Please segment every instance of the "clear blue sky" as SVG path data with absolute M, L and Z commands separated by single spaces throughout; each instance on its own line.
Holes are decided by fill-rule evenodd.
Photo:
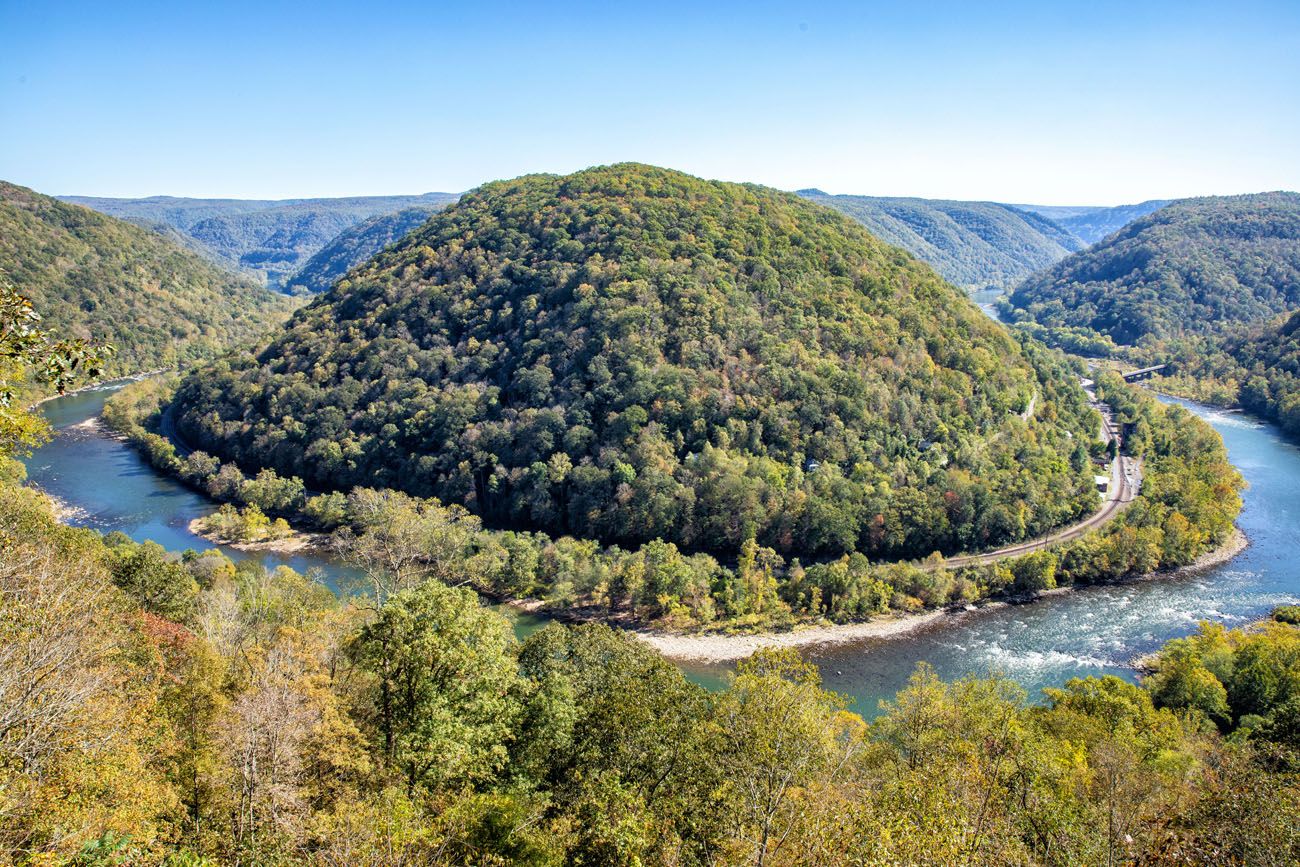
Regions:
M 163 3 L 0 0 L 0 177 L 50 193 L 136 196 L 159 194 L 269 198 L 463 190 L 489 179 L 636 159 L 705 176 L 851 193 L 980 199 L 1055 204 L 1112 204 L 1158 197 L 1300 189 L 1300 2 L 1163 2 L 655 3 L 527 4 L 469 3 Z

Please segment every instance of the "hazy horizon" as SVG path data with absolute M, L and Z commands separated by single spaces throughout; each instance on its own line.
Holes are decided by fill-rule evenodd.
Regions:
M 338 195 L 299 195 L 278 197 L 258 196 L 189 195 L 181 193 L 160 192 L 137 195 L 95 195 L 78 192 L 36 190 L 60 198 L 111 199 L 181 199 L 215 201 L 245 201 L 296 202 L 336 199 L 400 197 L 436 193 L 447 193 L 461 195 L 480 185 L 476 184 L 463 190 L 429 189 L 370 192 Z M 1196 196 L 1152 196 L 1141 200 L 1102 202 L 1097 201 L 1079 202 L 1016 202 L 1003 198 L 964 200 L 949 196 L 882 195 L 869 192 L 843 191 L 828 190 L 820 187 L 797 187 L 793 188 L 778 188 L 790 192 L 814 190 L 833 196 L 851 196 L 875 198 L 987 202 L 1015 207 L 1092 208 L 1116 207 L 1140 204 L 1147 201 L 1192 198 Z M 1295 192 L 1295 190 L 1260 190 L 1203 194 L 1205 195 L 1228 196 L 1275 192 Z M 0 178 L 0 179 L 32 187 L 12 178 Z M 483 183 L 511 178 L 486 178 Z M 707 180 L 732 180 L 717 178 L 703 178 Z M 619 160 L 618 163 L 643 161 Z M 660 166 L 671 169 L 676 167 Z

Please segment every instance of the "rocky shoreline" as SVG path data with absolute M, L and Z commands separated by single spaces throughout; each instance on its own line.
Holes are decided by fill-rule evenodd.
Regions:
M 907 634 L 945 619 L 1030 601 L 1002 599 L 963 607 L 952 607 L 911 614 L 888 616 L 857 623 L 817 625 L 780 632 L 744 634 L 699 634 L 658 632 L 644 629 L 630 631 L 633 635 L 670 659 L 699 662 L 729 662 L 745 658 L 760 649 L 848 643 L 871 638 L 890 638 Z M 1233 531 L 1221 546 L 1202 555 L 1192 563 L 1177 570 L 1153 573 L 1131 580 L 1142 581 L 1196 574 L 1230 561 L 1248 546 L 1249 540 L 1239 528 L 1234 527 Z M 1043 592 L 1039 597 L 1073 592 L 1076 587 L 1065 587 Z

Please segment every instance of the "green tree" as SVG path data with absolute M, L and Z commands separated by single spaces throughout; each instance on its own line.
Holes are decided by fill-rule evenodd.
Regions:
M 379 612 L 376 621 L 364 627 L 349 649 L 353 660 L 373 676 L 372 701 L 386 763 L 403 777 L 409 792 L 432 791 L 460 783 L 484 783 L 499 773 L 505 764 L 508 740 L 519 709 L 512 687 L 515 681 L 514 639 L 507 620 L 480 605 L 474 592 L 430 581 L 392 596 Z
M 125 591 L 145 609 L 168 619 L 178 622 L 186 622 L 193 616 L 199 585 L 182 564 L 169 556 L 161 546 L 149 540 L 139 544 L 123 543 L 113 548 L 109 565 L 114 583 Z
M 802 660 L 794 649 L 761 650 L 738 665 L 736 680 L 720 698 L 710 717 L 716 740 L 717 760 L 724 778 L 724 797 L 737 833 L 750 846 L 750 862 L 761 867 L 780 856 L 794 825 L 792 794 L 815 782 L 833 781 L 850 768 L 850 763 L 862 745 L 866 727 L 860 718 L 843 712 L 843 699 L 820 689 L 820 678 L 815 666 Z
M 9 456 L 19 449 L 37 444 L 44 436 L 46 428 L 41 420 L 15 405 L 16 391 L 21 384 L 50 387 L 61 394 L 78 378 L 95 378 L 100 375 L 105 357 L 112 354 L 113 346 L 81 340 L 60 339 L 41 328 L 41 318 L 28 298 L 23 295 L 7 280 L 0 278 L 0 456 Z

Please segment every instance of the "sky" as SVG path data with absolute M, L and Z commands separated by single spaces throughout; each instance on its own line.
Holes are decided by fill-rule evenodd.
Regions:
M 1156 198 L 1300 188 L 1300 2 L 1170 0 L 1106 2 L 709 3 L 596 3 L 276 2 L 163 3 L 0 0 L 0 177 L 51 194 L 275 198 L 463 191 L 488 180 L 626 161 L 653 163 L 712 178 L 842 193 L 1085 205 L 1121 204 Z

